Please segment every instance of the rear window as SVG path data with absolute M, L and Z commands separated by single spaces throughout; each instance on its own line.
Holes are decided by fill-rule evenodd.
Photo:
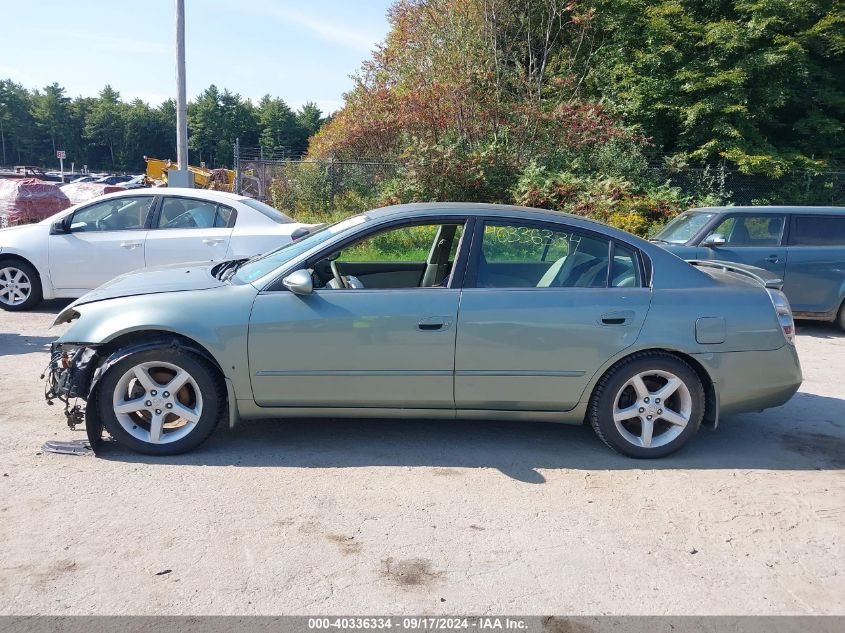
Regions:
M 293 223 L 292 219 L 273 207 L 262 202 L 251 198 L 242 198 L 240 202 L 256 210 L 272 220 L 280 224 Z
M 792 245 L 803 246 L 845 246 L 845 216 L 796 216 L 793 221 L 793 227 L 790 241 Z

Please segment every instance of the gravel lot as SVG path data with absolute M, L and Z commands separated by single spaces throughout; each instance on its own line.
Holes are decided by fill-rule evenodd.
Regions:
M 48 359 L 46 347 L 59 332 L 48 327 L 63 302 L 49 302 L 39 312 L 16 315 L 0 312 L 0 543 L 0 614 L 341 614 L 386 613 L 651 614 L 845 614 L 845 336 L 833 327 L 800 323 L 798 343 L 806 379 L 800 393 L 783 408 L 724 419 L 718 432 L 702 431 L 681 454 L 656 462 L 638 462 L 614 455 L 587 428 L 519 423 L 336 421 L 245 422 L 233 432 L 223 428 L 192 455 L 153 459 L 111 447 L 102 458 L 41 454 L 44 440 L 84 438 L 66 428 L 59 407 L 47 408 L 38 376 Z

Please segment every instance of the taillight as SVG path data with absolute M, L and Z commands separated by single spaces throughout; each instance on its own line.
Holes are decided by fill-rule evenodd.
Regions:
M 787 342 L 793 345 L 795 344 L 795 325 L 790 305 L 784 293 L 778 290 L 772 289 L 767 289 L 772 300 L 778 319 Z

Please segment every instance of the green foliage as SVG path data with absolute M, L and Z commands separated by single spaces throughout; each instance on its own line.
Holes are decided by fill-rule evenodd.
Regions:
M 845 156 L 845 22 L 841 0 L 723 0 L 708 2 L 689 0 L 592 0 L 598 29 L 607 39 L 601 55 L 596 56 L 588 81 L 592 93 L 610 102 L 614 112 L 628 123 L 638 126 L 660 151 L 700 162 L 729 161 L 743 172 L 778 178 L 794 170 L 818 169 Z
M 690 206 L 700 206 L 725 203 L 719 198 L 718 179 L 701 180 L 693 193 L 685 193 L 678 187 L 659 182 L 642 172 L 636 182 L 595 172 L 552 171 L 532 163 L 522 173 L 512 193 L 516 204 L 562 211 L 593 218 L 638 235 L 644 236 L 654 233 L 668 220 Z
M 10 80 L 0 80 L 0 165 L 25 164 L 56 166 L 55 150 L 65 149 L 69 161 L 95 169 L 144 171 L 143 156 L 175 158 L 175 102 L 169 99 L 156 108 L 138 99 L 128 103 L 121 100 L 119 94 L 108 85 L 95 97 L 68 98 L 61 86 L 54 83 L 41 90 L 30 91 Z M 232 165 L 234 140 L 239 137 L 244 145 L 263 144 L 271 151 L 299 158 L 305 151 L 308 137 L 314 134 L 324 122 L 321 111 L 311 102 L 297 112 L 292 112 L 283 100 L 266 96 L 256 105 L 227 90 L 220 91 L 212 85 L 189 104 L 189 143 L 192 150 L 191 161 L 197 163 L 202 161 L 213 167 Z

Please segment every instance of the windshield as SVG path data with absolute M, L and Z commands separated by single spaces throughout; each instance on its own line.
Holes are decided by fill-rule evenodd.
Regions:
M 250 198 L 242 198 L 239 202 L 256 210 L 277 223 L 283 224 L 292 223 L 292 219 L 273 207 L 261 201 Z
M 307 251 L 339 234 L 365 222 L 369 219 L 366 215 L 358 215 L 319 229 L 305 237 L 287 244 L 247 262 L 237 270 L 234 276 L 239 281 L 249 283 L 262 277 Z
M 681 214 L 668 223 L 663 229 L 654 236 L 653 240 L 676 244 L 685 244 L 707 224 L 718 213 L 714 212 L 698 212 L 688 211 Z

